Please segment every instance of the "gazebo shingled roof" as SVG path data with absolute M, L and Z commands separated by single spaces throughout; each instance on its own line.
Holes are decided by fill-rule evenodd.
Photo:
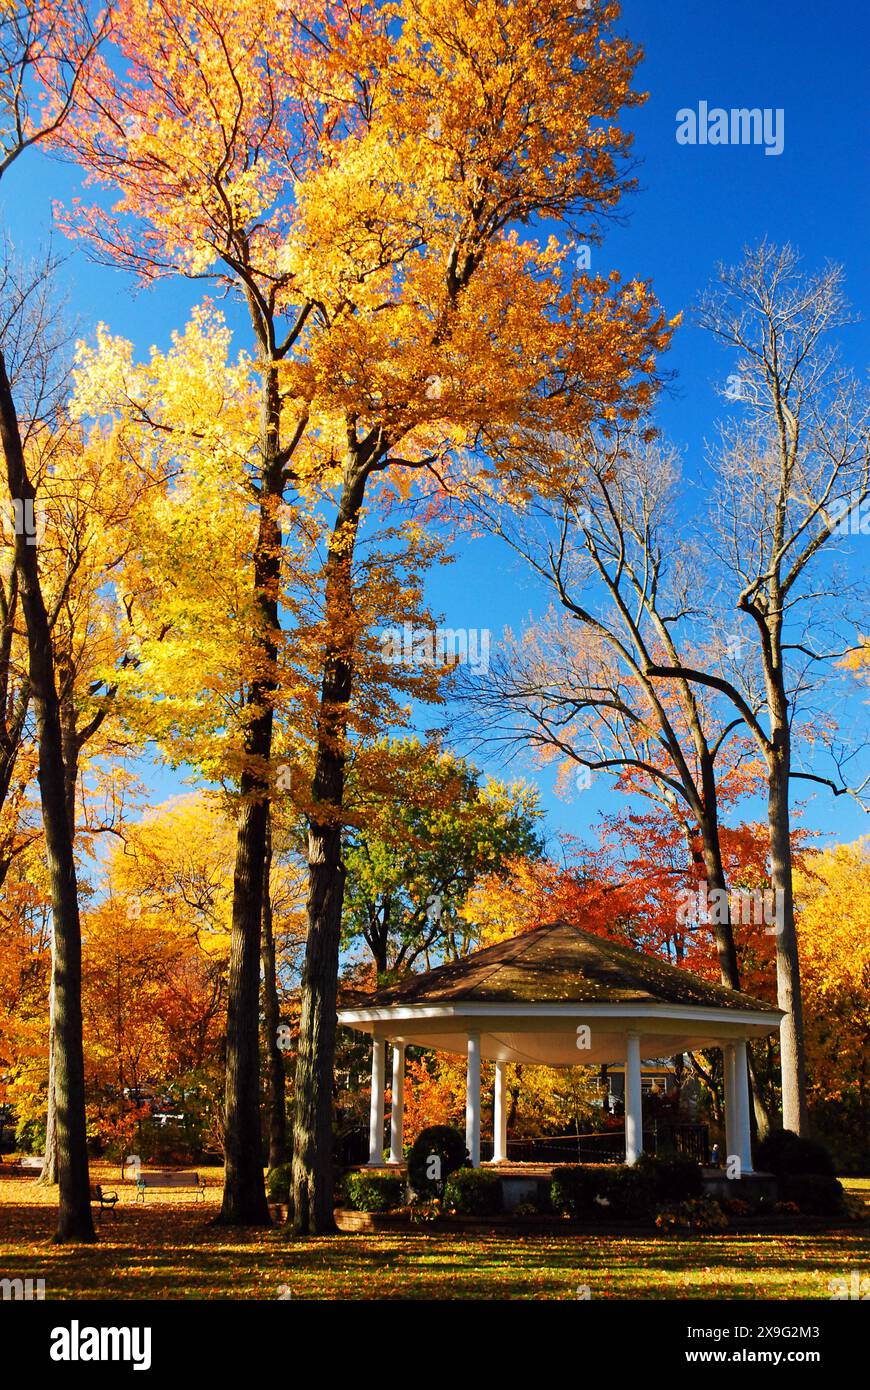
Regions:
M 683 969 L 614 940 L 596 935 L 562 921 L 537 928 L 429 971 L 345 1003 L 346 1007 L 459 1002 L 616 1004 L 633 1002 L 707 1006 L 769 1013 L 773 1005 L 703 979 Z

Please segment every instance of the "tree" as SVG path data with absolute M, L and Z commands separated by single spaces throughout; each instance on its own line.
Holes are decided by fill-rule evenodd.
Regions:
M 848 372 L 839 365 L 829 335 L 847 320 L 840 268 L 829 267 L 815 276 L 804 275 L 794 250 L 762 243 L 735 268 L 720 268 L 719 287 L 702 302 L 701 324 L 734 353 L 743 418 L 725 430 L 715 462 L 719 483 L 711 520 L 712 543 L 721 575 L 712 622 L 720 622 L 728 602 L 747 619 L 764 695 L 764 713 L 760 718 L 741 684 L 708 669 L 676 671 L 672 663 L 663 660 L 653 672 L 704 684 L 726 695 L 754 738 L 765 766 L 772 884 L 777 901 L 776 956 L 779 1006 L 785 1013 L 780 1032 L 784 1128 L 806 1134 L 807 1118 L 800 968 L 793 899 L 790 788 L 796 778 L 820 783 L 843 795 L 848 785 L 795 764 L 795 709 L 817 669 L 846 654 L 856 641 L 845 635 L 855 624 L 855 609 L 838 620 L 829 612 L 822 616 L 819 601 L 845 591 L 841 583 L 826 581 L 817 559 L 837 533 L 838 520 L 862 508 L 870 494 L 867 400 Z
M 815 1128 L 849 1167 L 863 1164 L 870 1138 L 870 1076 L 868 1072 L 868 1043 L 870 1039 L 870 859 L 866 840 L 805 856 L 795 879 L 795 896 L 798 919 L 802 982 L 806 1006 L 808 1090 L 811 1119 Z
M 362 791 L 361 804 L 356 804 L 353 780 L 348 795 L 359 825 L 347 835 L 344 855 L 347 877 L 343 923 L 343 942 L 349 947 L 362 938 L 371 953 L 378 974 L 409 972 L 422 956 L 428 969 L 433 962 L 462 955 L 469 944 L 468 929 L 459 912 L 480 876 L 498 876 L 515 856 L 540 854 L 541 846 L 534 826 L 540 817 L 534 793 L 520 783 L 508 786 L 490 779 L 483 783 L 476 768 L 435 746 L 422 746 L 416 741 L 392 741 L 382 746 L 381 789 Z
M 29 683 L 36 711 L 43 820 L 52 890 L 54 956 L 58 985 L 52 992 L 54 1014 L 53 1035 L 58 1045 L 53 1086 L 63 1120 L 57 1131 L 60 1200 L 56 1240 L 94 1240 L 85 1139 L 84 1082 L 81 1028 L 81 940 L 75 867 L 65 804 L 62 726 L 51 645 L 50 623 L 41 588 L 36 540 L 21 527 L 16 530 L 15 559 L 29 648 Z M 90 7 L 81 0 L 68 4 L 7 0 L 0 16 L 0 178 L 27 147 L 57 135 L 71 111 L 76 95 L 107 28 L 105 16 L 92 21 Z M 58 403 L 57 357 L 60 344 L 49 327 L 45 274 L 37 273 L 29 279 L 12 275 L 5 266 L 3 331 L 0 343 L 0 429 L 10 495 L 23 514 L 34 514 L 35 490 L 28 472 L 26 451 L 40 429 L 51 428 Z M 26 419 L 24 436 L 18 422 L 23 396 Z M 13 387 L 21 391 L 17 410 Z
M 0 178 L 25 149 L 56 134 L 72 109 L 80 82 L 108 28 L 107 12 L 96 15 L 86 0 L 5 0 L 0 11 Z
M 476 716 L 475 727 L 489 740 L 526 743 L 545 758 L 556 758 L 595 773 L 612 773 L 626 792 L 637 792 L 668 808 L 683 830 L 686 845 L 711 891 L 728 900 L 719 836 L 720 805 L 745 788 L 753 770 L 734 734 L 742 721 L 725 718 L 684 679 L 665 688 L 650 673 L 658 657 L 683 666 L 682 648 L 694 651 L 690 622 L 699 575 L 688 547 L 681 547 L 671 531 L 679 475 L 673 453 L 648 439 L 649 429 L 624 432 L 606 425 L 573 439 L 563 432 L 538 440 L 534 496 L 515 516 L 501 508 L 498 495 L 470 494 L 466 502 L 482 526 L 505 540 L 555 593 L 564 618 L 549 616 L 517 641 L 509 634 L 486 676 L 465 685 L 464 697 Z M 741 987 L 727 909 L 714 922 L 722 982 L 735 990 Z
M 612 31 L 617 9 L 584 10 L 565 0 L 543 13 L 537 4 L 458 6 L 443 0 L 349 11 L 208 0 L 193 12 L 178 0 L 124 0 L 114 34 L 131 67 L 105 63 L 88 84 L 74 132 L 61 137 L 91 175 L 120 189 L 116 210 L 82 209 L 75 219 L 102 255 L 153 279 L 163 274 L 212 275 L 239 292 L 249 312 L 261 384 L 261 431 L 255 467 L 260 520 L 253 570 L 257 674 L 247 690 L 228 1029 L 227 1168 L 223 1216 L 234 1223 L 267 1221 L 257 1137 L 257 986 L 274 698 L 281 499 L 320 484 L 331 491 L 332 508 L 321 597 L 324 626 L 316 742 L 309 802 L 309 923 L 296 1088 L 294 1219 L 299 1230 L 329 1230 L 333 1225 L 330 1165 L 335 1004 L 343 883 L 341 844 L 348 728 L 355 672 L 353 559 L 367 499 L 382 508 L 390 489 L 458 465 L 452 446 L 472 443 L 483 420 L 545 410 L 549 396 L 579 387 L 588 401 L 627 402 L 667 331 L 646 287 L 584 280 L 566 299 L 560 271 L 567 249 L 520 240 L 516 230 L 539 216 L 591 225 L 621 197 L 628 138 L 615 123 L 619 109 L 636 101 L 630 85 L 638 54 Z
M 55 970 L 54 1009 L 55 1062 L 54 1087 L 57 1099 L 57 1139 L 59 1190 L 57 1240 L 94 1240 L 86 1144 L 84 1073 L 81 1008 L 81 937 L 76 872 L 67 803 L 60 702 L 58 696 L 49 616 L 42 585 L 37 547 L 22 525 L 16 532 L 15 559 L 28 638 L 30 687 L 36 715 L 39 756 L 39 783 L 51 889 Z M 34 506 L 37 494 L 29 474 L 25 450 L 56 425 L 59 385 L 53 374 L 57 369 L 57 343 L 52 341 L 45 272 L 38 272 L 27 280 L 7 274 L 3 318 L 6 328 L 0 348 L 0 434 L 10 495 L 22 509 Z M 37 346 L 17 361 L 7 356 L 16 341 Z M 13 388 L 26 403 L 22 433 Z

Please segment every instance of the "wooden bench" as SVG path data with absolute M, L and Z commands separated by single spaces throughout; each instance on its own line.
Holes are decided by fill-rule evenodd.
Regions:
M 106 1192 L 100 1184 L 92 1184 L 90 1187 L 90 1197 L 91 1203 L 99 1203 L 100 1217 L 101 1221 L 104 1210 L 114 1212 L 115 1207 L 119 1199 L 117 1193 L 113 1192 Z
M 144 1172 L 140 1171 L 136 1179 L 136 1201 L 145 1201 L 145 1193 L 148 1188 L 156 1189 L 195 1188 L 197 1201 L 204 1200 L 205 1188 L 205 1180 L 197 1173 L 186 1173 L 174 1171 L 160 1171 Z

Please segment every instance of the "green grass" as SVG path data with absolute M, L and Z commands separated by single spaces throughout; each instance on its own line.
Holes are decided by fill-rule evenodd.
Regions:
M 585 1285 L 593 1299 L 829 1298 L 828 1280 L 868 1272 L 868 1226 L 860 1225 L 825 1233 L 750 1236 L 728 1234 L 688 1239 L 509 1233 L 478 1235 L 416 1230 L 403 1234 L 345 1235 L 317 1240 L 291 1238 L 283 1228 L 260 1232 L 230 1232 L 209 1224 L 219 1203 L 218 1173 L 203 1205 L 190 1201 L 189 1194 L 149 1195 L 145 1207 L 134 1205 L 132 1188 L 121 1186 L 122 1203 L 116 1218 L 104 1217 L 96 1247 L 56 1247 L 51 1244 L 54 1197 L 27 1180 L 0 1180 L 0 1278 L 44 1277 L 47 1298 L 278 1298 L 283 1293 L 293 1298 L 576 1299 Z M 845 1180 L 849 1190 L 870 1198 L 870 1179 Z M 94 1173 L 94 1180 L 118 1186 L 110 1170 Z

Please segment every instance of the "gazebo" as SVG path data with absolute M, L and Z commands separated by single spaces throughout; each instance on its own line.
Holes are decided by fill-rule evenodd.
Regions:
M 643 1151 L 641 1058 L 660 1058 L 694 1050 L 722 1047 L 724 1055 L 726 1139 L 727 1155 L 738 1157 L 742 1176 L 752 1172 L 746 1041 L 778 1030 L 783 1013 L 765 1002 L 703 979 L 658 958 L 560 921 L 519 935 L 376 992 L 339 1009 L 339 1022 L 373 1038 L 369 1165 L 383 1165 L 385 1045 L 392 1042 L 392 1108 L 390 1128 L 390 1164 L 402 1163 L 405 1050 L 409 1044 L 467 1057 L 466 1141 L 472 1164 L 480 1165 L 481 1111 L 480 1058 L 495 1061 L 493 1164 L 506 1162 L 506 1072 L 509 1063 L 564 1067 L 590 1063 L 625 1063 L 625 1161 L 634 1165 Z

